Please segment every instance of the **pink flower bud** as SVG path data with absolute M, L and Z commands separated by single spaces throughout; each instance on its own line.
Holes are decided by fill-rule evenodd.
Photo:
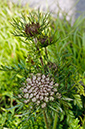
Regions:
M 40 100 L 43 100 L 43 96 L 40 96 Z
M 24 96 L 24 98 L 28 98 L 29 96 L 29 94 L 27 92 Z
M 25 80 L 29 83 L 32 83 L 30 78 L 28 78 Z
M 51 92 L 50 95 L 53 95 L 54 93 L 55 92 Z
M 55 92 L 57 92 L 57 89 L 55 88 L 52 90 Z
M 48 102 L 48 98 L 46 96 L 44 100 L 47 102 Z
M 37 105 L 41 104 L 40 103 L 40 101 L 37 101 Z
M 29 97 L 30 98 L 34 97 L 33 96 L 32 92 Z
M 32 76 L 34 77 L 31 79 L 36 80 L 36 76 Z
M 53 85 L 53 81 L 51 81 L 50 83 L 51 87 Z
M 46 103 L 44 103 L 40 106 L 43 108 L 47 107 L 46 106 Z
M 23 92 L 26 93 L 27 91 L 26 87 L 24 90 L 23 88 Z
M 42 78 L 43 79 L 45 79 L 45 75 L 43 73 Z
M 34 98 L 33 97 L 32 102 L 36 102 L 36 98 Z
M 50 99 L 52 101 L 55 99 L 51 96 Z

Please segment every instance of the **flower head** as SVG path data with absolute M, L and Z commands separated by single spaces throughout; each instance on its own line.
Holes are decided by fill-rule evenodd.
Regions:
M 23 95 L 24 93 L 23 98 L 25 98 L 25 101 L 23 102 L 27 103 L 31 102 L 37 105 L 39 105 L 42 107 L 40 108 L 45 108 L 48 103 L 53 101 L 57 98 L 61 98 L 61 94 L 59 92 L 58 94 L 57 86 L 58 88 L 58 83 L 54 83 L 53 79 L 52 79 L 49 77 L 45 75 L 43 75 L 39 73 L 35 75 L 31 75 L 31 77 L 26 79 L 26 82 L 22 88 L 19 89 L 22 90 Z

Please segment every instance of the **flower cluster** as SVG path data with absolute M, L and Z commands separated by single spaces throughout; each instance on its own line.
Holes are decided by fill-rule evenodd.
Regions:
M 27 78 L 26 80 L 26 84 L 24 84 L 24 86 L 19 89 L 22 91 L 23 95 L 22 97 L 25 98 L 25 101 L 23 102 L 27 103 L 32 102 L 36 104 L 37 106 L 39 105 L 43 108 L 45 108 L 48 102 L 53 101 L 57 98 L 61 98 L 61 94 L 59 94 L 57 90 L 58 84 L 57 82 L 55 85 L 53 79 L 52 79 L 49 77 L 43 74 L 43 75 L 39 73 L 36 75 L 32 75 L 32 76 L 31 78 Z M 21 95 L 18 96 L 21 98 Z

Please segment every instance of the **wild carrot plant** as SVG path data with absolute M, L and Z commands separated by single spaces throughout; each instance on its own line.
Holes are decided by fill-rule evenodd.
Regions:
M 50 15 L 49 13 L 45 14 L 41 13 L 38 9 L 38 11 L 33 11 L 28 15 L 24 14 L 20 17 L 16 19 L 13 19 L 12 23 L 11 23 L 14 28 L 13 35 L 18 37 L 20 40 L 22 42 L 27 46 L 28 50 L 27 56 L 26 56 L 24 61 L 20 60 L 18 65 L 16 64 L 13 66 L 2 66 L 1 70 L 9 71 L 10 72 L 14 71 L 15 73 L 13 80 L 14 82 L 18 82 L 13 87 L 13 96 L 16 100 L 16 104 L 15 105 L 12 109 L 16 109 L 16 117 L 22 117 L 26 114 L 26 119 L 22 119 L 22 122 L 26 122 L 30 120 L 31 117 L 33 117 L 33 114 L 37 114 L 34 116 L 42 115 L 44 119 L 46 129 L 55 129 L 60 128 L 58 123 L 63 120 L 66 119 L 68 123 L 66 127 L 69 127 L 70 121 L 72 122 L 76 119 L 73 112 L 73 107 L 74 105 L 79 106 L 82 108 L 82 104 L 80 96 L 77 92 L 78 76 L 77 68 L 76 67 L 72 62 L 73 59 L 71 55 L 73 53 L 69 53 L 67 48 L 64 48 L 63 52 L 58 49 L 57 44 L 61 43 L 62 41 L 61 37 L 57 36 L 59 35 L 59 31 L 57 28 L 53 28 L 53 23 L 54 21 Z M 53 48 L 57 49 L 53 52 L 52 50 Z M 30 125 L 26 128 L 30 129 Z M 52 55 L 55 55 L 53 59 Z M 76 102 L 79 101 L 79 103 Z

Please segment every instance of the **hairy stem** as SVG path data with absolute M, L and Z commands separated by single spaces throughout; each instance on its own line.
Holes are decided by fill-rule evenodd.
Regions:
M 45 110 L 43 110 L 44 119 L 46 127 L 46 129 L 49 129 L 48 123 L 46 115 Z

